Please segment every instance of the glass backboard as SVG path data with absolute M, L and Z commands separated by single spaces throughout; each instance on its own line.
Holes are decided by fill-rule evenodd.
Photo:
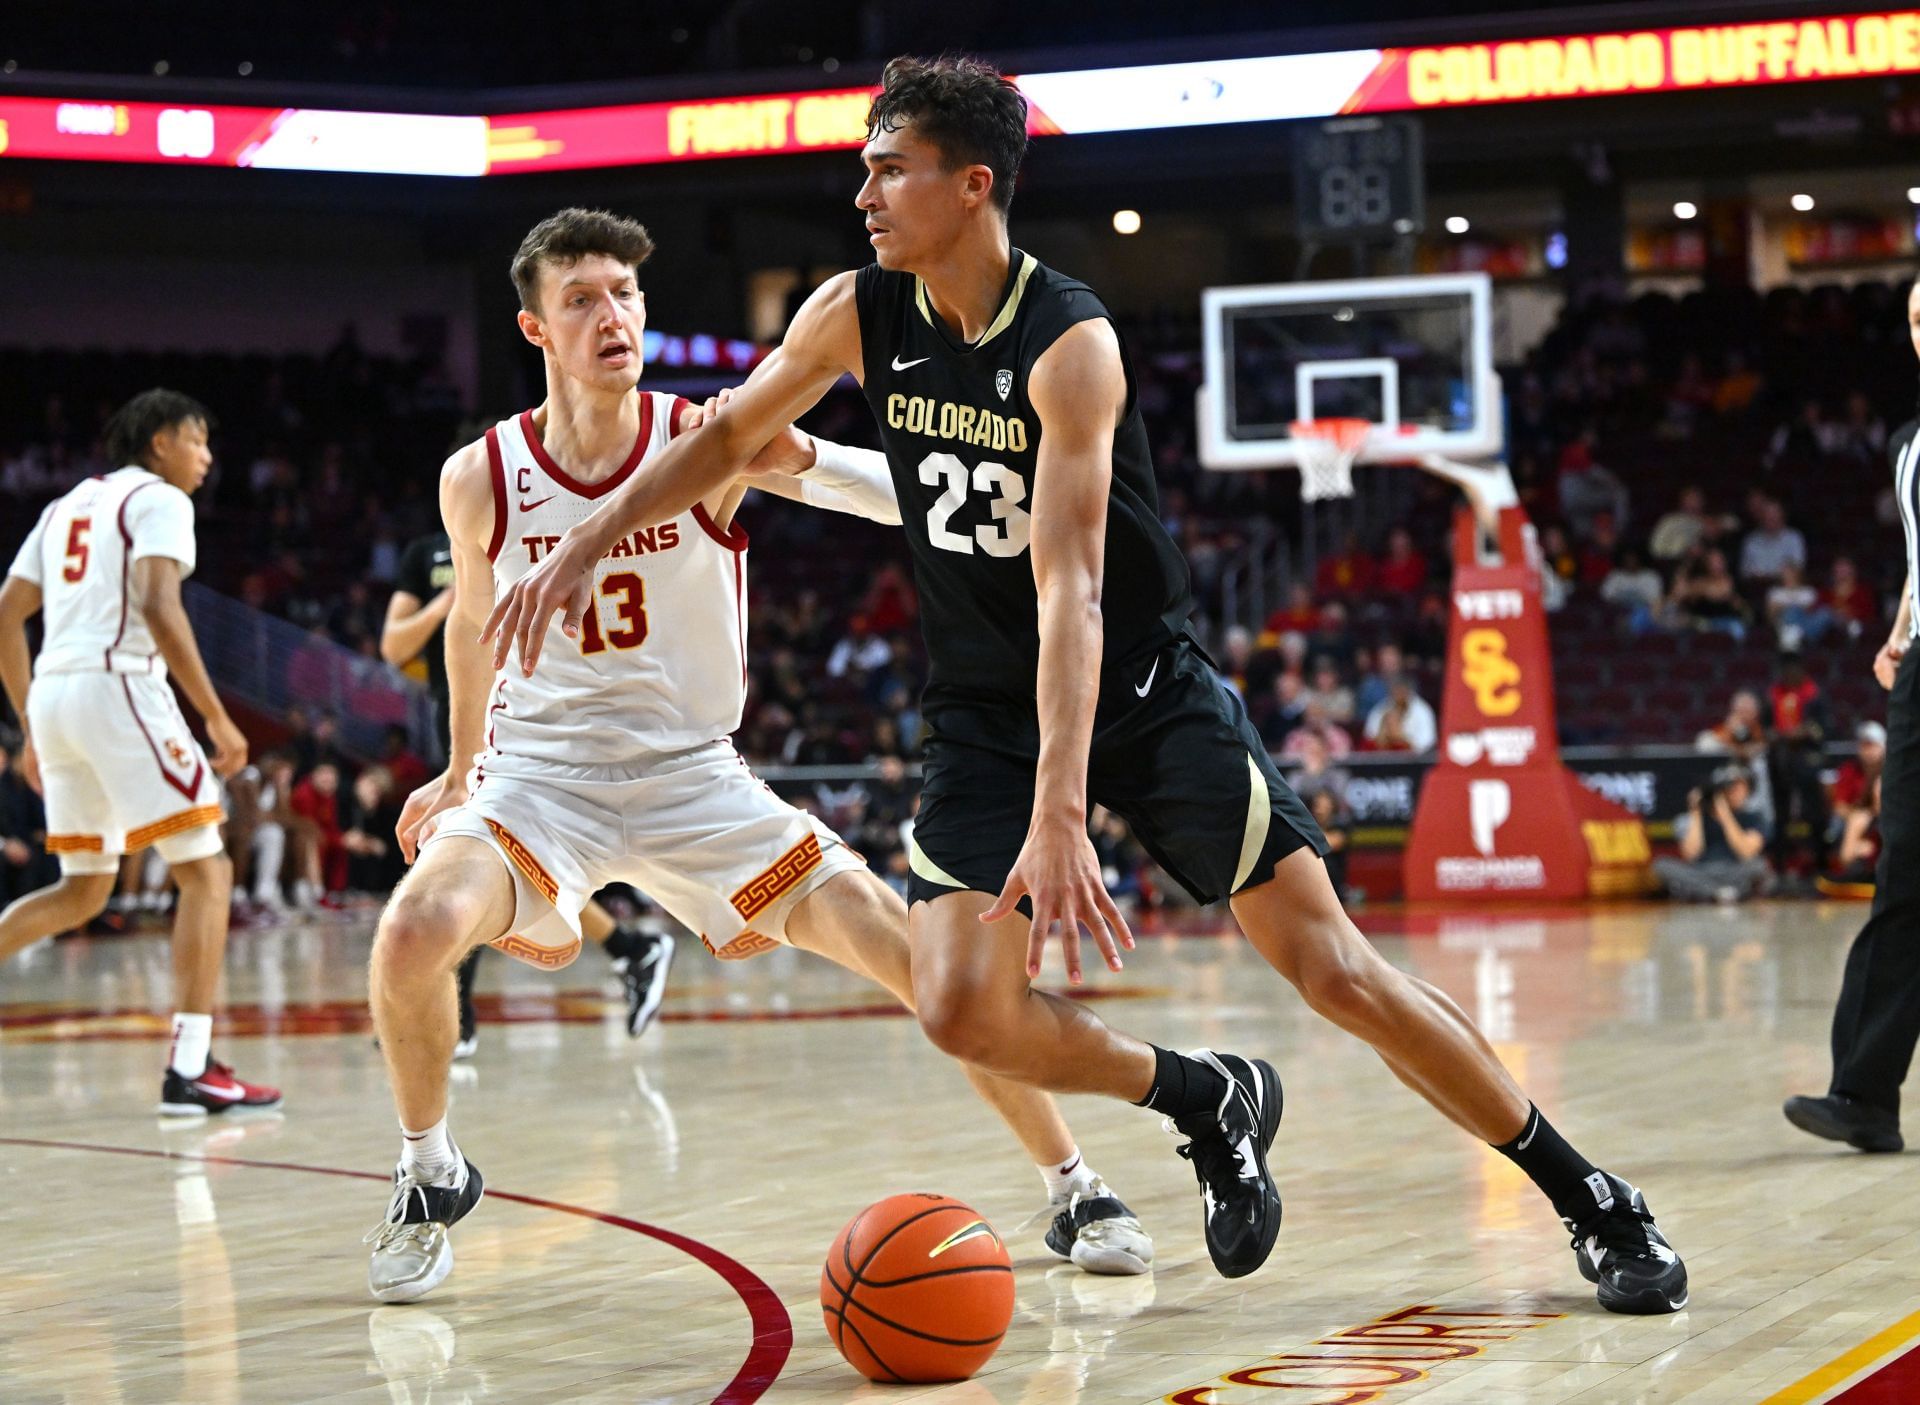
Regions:
M 1502 426 L 1499 387 L 1491 362 L 1490 283 L 1484 274 L 1416 276 L 1207 289 L 1203 295 L 1204 377 L 1199 406 L 1201 462 L 1211 469 L 1248 469 L 1298 465 L 1293 426 L 1298 420 L 1363 418 L 1375 426 L 1359 456 L 1361 462 L 1412 460 L 1428 454 L 1473 460 L 1499 454 Z

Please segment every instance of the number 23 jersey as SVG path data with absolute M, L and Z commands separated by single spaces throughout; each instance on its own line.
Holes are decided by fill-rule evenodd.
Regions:
M 698 504 L 690 512 L 623 537 L 593 569 L 594 590 L 578 640 L 566 637 L 556 613 L 532 678 L 522 676 L 516 657 L 497 675 L 489 702 L 485 745 L 495 757 L 588 765 L 626 765 L 726 737 L 740 726 L 745 690 L 745 559 L 748 535 L 736 523 L 722 531 Z M 496 598 L 549 552 L 566 530 L 592 513 L 608 495 L 671 440 L 683 400 L 642 389 L 640 425 L 631 453 L 615 474 L 592 484 L 581 483 L 546 451 L 529 410 L 486 431 L 495 506 L 495 528 L 489 548 Z
M 1020 735 L 978 739 L 1028 752 L 1037 744 L 1037 594 L 1031 557 L 1033 495 L 1042 428 L 1026 392 L 1034 364 L 1071 326 L 1110 314 L 1092 290 L 1014 248 L 999 312 L 978 341 L 967 345 L 938 321 L 919 277 L 868 265 L 856 275 L 856 297 L 863 349 L 863 389 L 877 419 L 909 542 L 930 665 L 924 711 L 937 734 L 943 730 L 942 711 L 957 708 L 1014 709 Z M 1160 522 L 1151 458 L 1129 363 L 1125 404 L 1114 434 L 1102 590 L 1102 709 L 1132 697 L 1131 670 L 1177 635 L 1191 609 L 1187 566 Z

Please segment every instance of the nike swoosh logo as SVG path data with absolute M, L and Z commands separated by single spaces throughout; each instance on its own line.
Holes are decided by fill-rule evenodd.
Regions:
M 1144 698 L 1151 687 L 1157 672 L 1158 659 L 1156 658 L 1145 682 L 1135 689 L 1137 696 Z
M 530 512 L 552 500 L 554 495 L 549 495 L 548 497 L 532 502 L 520 501 L 519 510 L 523 512 Z
M 930 1259 L 935 1258 L 959 1244 L 975 1238 L 988 1238 L 998 1243 L 998 1236 L 984 1220 L 975 1220 L 930 1250 L 927 1256 Z
M 910 361 L 903 361 L 896 355 L 891 362 L 892 368 L 896 372 L 906 370 L 930 360 L 929 356 Z

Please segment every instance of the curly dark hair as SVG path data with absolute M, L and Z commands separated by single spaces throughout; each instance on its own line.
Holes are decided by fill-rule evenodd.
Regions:
M 511 263 L 511 276 L 524 310 L 538 316 L 539 272 L 543 266 L 569 267 L 589 255 L 607 255 L 636 269 L 649 258 L 655 246 L 647 229 L 637 221 L 602 210 L 568 207 L 539 222 L 525 236 Z
M 867 133 L 869 142 L 881 131 L 895 131 L 911 121 L 916 132 L 940 149 L 948 169 L 984 163 L 993 172 L 992 200 L 1003 213 L 1009 209 L 1027 142 L 1027 101 L 1014 84 L 991 66 L 971 57 L 947 55 L 931 60 L 902 55 L 887 62 L 880 89 L 869 110 Z
M 121 465 L 143 464 L 154 435 L 189 421 L 198 421 L 210 429 L 214 421 L 206 407 L 191 397 L 176 391 L 157 387 L 139 393 L 114 413 L 105 424 L 102 434 L 104 448 L 111 461 Z

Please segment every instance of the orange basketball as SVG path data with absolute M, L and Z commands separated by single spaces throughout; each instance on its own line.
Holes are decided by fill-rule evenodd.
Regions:
M 885 1383 L 943 1382 L 967 1378 L 987 1362 L 1004 1338 L 1014 1307 L 1014 1282 L 1009 1256 L 995 1229 L 973 1209 L 947 1196 L 916 1193 L 891 1196 L 863 1210 L 840 1232 L 823 1265 L 820 1293 L 827 1332 L 851 1366 L 872 1380 Z

